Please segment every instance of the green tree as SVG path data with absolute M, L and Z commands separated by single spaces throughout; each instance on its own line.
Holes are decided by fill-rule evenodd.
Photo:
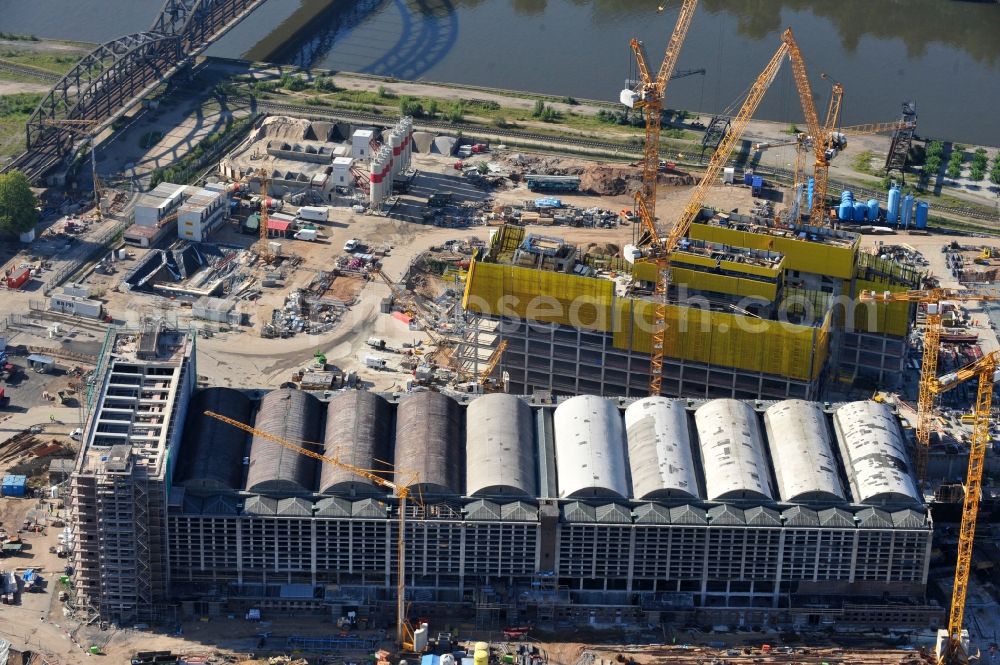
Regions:
M 38 201 L 30 187 L 30 183 L 25 175 L 19 171 L 15 170 L 5 174 L 0 174 L 0 233 L 7 234 L 18 234 L 31 230 L 38 221 L 38 212 L 36 208 Z
M 426 111 L 427 115 L 431 117 L 436 117 L 439 111 L 439 105 L 437 99 L 429 99 Z
M 488 165 L 484 162 L 480 162 L 477 166 L 477 171 L 480 175 L 484 175 L 488 174 L 489 170 Z
M 457 102 L 449 109 L 447 116 L 448 121 L 452 123 L 461 123 L 464 119 L 464 107 L 461 102 Z
M 420 102 L 412 97 L 405 96 L 400 99 L 400 109 L 401 115 L 417 117 L 423 115 L 423 108 Z
M 996 185 L 1000 185 L 1000 153 L 994 159 L 992 167 L 990 173 L 989 178 L 990 182 Z
M 985 175 L 985 172 L 983 168 L 977 164 L 973 164 L 970 169 L 969 179 L 975 182 L 982 181 Z
M 532 112 L 532 117 L 542 117 L 546 107 L 543 100 L 540 99 L 535 102 Z
M 961 160 L 950 159 L 946 171 L 947 177 L 954 179 L 958 179 L 961 175 Z

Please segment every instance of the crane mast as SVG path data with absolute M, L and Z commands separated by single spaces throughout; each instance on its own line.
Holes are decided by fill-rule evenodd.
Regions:
M 397 643 L 404 649 L 413 649 L 413 636 L 405 618 L 405 587 L 406 569 L 405 538 L 407 502 L 410 496 L 409 486 L 418 481 L 415 476 L 404 481 L 397 478 L 398 482 L 389 481 L 372 470 L 360 468 L 336 458 L 323 455 L 273 434 L 258 429 L 229 417 L 210 411 L 205 411 L 204 415 L 208 416 L 241 430 L 269 441 L 297 453 L 337 467 L 355 474 L 391 491 L 398 498 L 397 571 L 397 584 L 396 631 Z
M 642 186 L 636 193 L 637 210 L 649 243 L 658 243 L 659 238 L 655 225 L 656 187 L 659 170 L 661 120 L 664 94 L 668 82 L 673 77 L 681 47 L 687 35 L 699 0 L 683 0 L 676 23 L 655 79 L 651 75 L 641 41 L 633 38 L 629 44 L 634 54 L 639 72 L 638 96 L 633 105 L 641 108 L 645 118 L 645 137 L 642 178 Z
M 649 395 L 661 395 L 667 328 L 666 320 L 667 298 L 671 277 L 670 272 L 670 256 L 700 214 L 702 204 L 711 186 L 716 183 L 736 144 L 740 140 L 753 115 L 777 74 L 784 58 L 789 53 L 789 42 L 794 43 L 790 28 L 785 31 L 782 42 L 769 62 L 753 84 L 743 105 L 731 123 L 729 132 L 725 135 L 710 159 L 704 175 L 694 190 L 681 215 L 664 240 L 648 249 L 647 259 L 657 263 L 656 306 L 650 358 Z M 652 219 L 652 212 L 644 206 L 646 202 L 637 197 L 639 217 Z
M 968 656 L 962 644 L 962 628 L 971 567 L 985 458 L 991 439 L 989 427 L 994 386 L 1000 366 L 1000 352 L 993 351 L 975 362 L 949 375 L 935 378 L 932 389 L 936 394 L 948 390 L 973 377 L 978 377 L 977 397 L 973 412 L 974 418 L 961 521 L 953 591 L 949 614 L 946 642 L 939 642 L 939 662 L 943 665 L 954 665 L 968 662 Z
M 915 302 L 925 304 L 926 310 L 923 338 L 923 349 L 918 390 L 915 467 L 918 481 L 923 481 L 926 476 L 930 444 L 930 434 L 933 427 L 935 398 L 939 391 L 936 391 L 938 359 L 940 349 L 941 325 L 940 303 L 945 300 L 964 301 L 991 301 L 1000 300 L 1000 296 L 977 292 L 938 288 L 900 292 L 888 292 L 862 291 L 859 295 L 859 302 L 877 302 L 881 303 L 902 302 Z

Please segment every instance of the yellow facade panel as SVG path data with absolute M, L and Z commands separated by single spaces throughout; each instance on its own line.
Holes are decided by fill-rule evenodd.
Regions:
M 614 284 L 609 281 L 506 265 L 476 262 L 472 261 L 463 302 L 465 310 L 485 314 L 513 317 L 549 323 L 555 323 L 593 330 L 610 331 L 610 308 L 614 293 Z
M 879 303 L 862 303 L 855 303 L 854 324 L 857 330 L 868 332 L 885 333 L 897 336 L 904 336 L 908 334 L 910 323 L 910 314 L 911 304 L 907 302 Z M 899 292 L 907 290 L 906 288 L 885 282 L 862 280 L 858 279 L 856 283 L 856 289 L 859 293 L 864 290 Z
M 673 267 L 671 275 L 673 284 L 677 286 L 685 285 L 690 290 L 700 290 L 715 293 L 720 293 L 743 297 L 757 297 L 765 299 L 769 302 L 773 302 L 777 296 L 777 284 L 730 276 L 699 272 L 677 267 Z
M 737 272 L 774 279 L 782 272 L 780 265 L 776 267 L 761 266 L 724 260 L 720 261 L 710 257 L 682 252 L 677 252 L 672 257 L 672 264 L 677 265 L 685 264 L 705 267 L 710 269 L 719 268 L 724 271 Z

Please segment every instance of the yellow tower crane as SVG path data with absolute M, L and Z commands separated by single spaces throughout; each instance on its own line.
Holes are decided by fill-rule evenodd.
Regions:
M 995 351 L 953 373 L 936 378 L 930 386 L 935 395 L 946 391 L 973 377 L 979 378 L 976 401 L 973 411 L 974 419 L 966 480 L 952 598 L 946 635 L 939 632 L 937 653 L 941 665 L 960 665 L 968 662 L 968 654 L 962 638 L 962 630 L 967 592 L 970 576 L 978 510 L 981 496 L 981 486 L 986 454 L 990 441 L 990 419 L 994 385 L 1000 377 L 1000 352 Z
M 661 395 L 664 356 L 666 345 L 667 327 L 666 316 L 668 291 L 670 283 L 670 257 L 701 212 L 702 204 L 710 188 L 715 185 L 735 146 L 740 140 L 753 115 L 776 76 L 785 57 L 797 53 L 797 48 L 793 51 L 790 46 L 796 44 L 790 28 L 783 33 L 781 43 L 772 58 L 752 85 L 745 101 L 730 125 L 730 131 L 725 135 L 710 159 L 703 177 L 694 190 L 680 217 L 665 238 L 655 235 L 656 240 L 648 246 L 643 248 L 643 260 L 657 264 L 656 297 L 656 308 L 650 358 L 649 395 Z M 655 218 L 642 197 L 637 197 L 638 214 L 645 228 L 651 235 L 656 233 Z
M 479 380 L 479 384 L 485 388 L 489 383 L 491 375 L 496 368 L 502 358 L 503 353 L 507 350 L 508 340 L 503 339 L 494 350 L 488 360 L 486 366 L 480 375 Z M 503 383 L 502 378 L 498 385 L 502 387 Z
M 640 78 L 636 90 L 622 90 L 621 101 L 631 108 L 641 108 L 645 118 L 645 137 L 642 178 L 642 187 L 636 192 L 637 212 L 643 206 L 649 215 L 642 218 L 643 228 L 647 235 L 646 241 L 654 243 L 659 239 L 655 226 L 656 188 L 659 170 L 661 119 L 665 89 L 675 70 L 681 47 L 688 33 L 697 6 L 698 0 L 683 0 L 673 32 L 666 48 L 665 55 L 655 78 L 651 77 L 642 43 L 634 37 L 629 43 L 634 54 Z
M 970 291 L 944 288 L 899 292 L 890 292 L 862 291 L 859 295 L 859 302 L 889 303 L 894 302 L 914 302 L 924 304 L 926 309 L 923 338 L 923 351 L 921 363 L 918 397 L 916 439 L 916 471 L 918 480 L 923 481 L 926 475 L 934 408 L 934 401 L 936 394 L 934 387 L 936 381 L 941 332 L 941 321 L 940 302 L 945 301 L 991 301 L 1000 300 L 1000 296 Z
M 398 645 L 404 650 L 413 651 L 413 631 L 405 617 L 405 590 L 406 568 L 405 543 L 406 507 L 411 494 L 410 487 L 419 481 L 415 473 L 409 479 L 400 479 L 399 474 L 395 472 L 396 482 L 385 479 L 372 470 L 361 468 L 347 463 L 335 457 L 326 456 L 272 434 L 212 411 L 205 411 L 204 414 L 243 431 L 267 440 L 299 454 L 318 460 L 323 463 L 332 465 L 350 472 L 392 492 L 398 500 L 397 574 L 396 639 Z

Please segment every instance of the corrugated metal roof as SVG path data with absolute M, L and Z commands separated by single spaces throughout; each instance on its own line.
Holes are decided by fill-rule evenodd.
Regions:
M 277 508 L 277 514 L 283 516 L 297 516 L 308 517 L 312 515 L 312 503 L 303 498 L 286 498 L 278 501 Z
M 319 517 L 350 517 L 352 513 L 352 503 L 345 499 L 338 497 L 327 497 L 316 502 L 315 507 L 315 515 Z
M 516 501 L 501 506 L 501 516 L 504 521 L 536 521 L 538 517 L 538 508 L 526 502 Z
M 248 514 L 263 515 L 276 515 L 277 511 L 277 500 L 271 498 L 260 496 L 251 496 L 244 502 L 244 512 Z
M 467 514 L 467 519 L 472 520 L 492 521 L 501 519 L 501 511 L 499 506 L 492 502 L 484 500 L 478 500 L 471 503 L 466 506 Z
M 838 508 L 828 508 L 817 512 L 820 525 L 826 527 L 855 527 L 854 515 L 846 510 Z
M 717 399 L 706 403 L 696 410 L 695 418 L 705 471 L 707 495 L 708 500 L 755 499 L 773 499 L 769 478 L 770 473 L 764 454 L 763 443 L 756 415 L 752 408 L 746 404 L 732 399 Z
M 594 507 L 589 505 L 578 502 L 573 502 L 566 504 L 563 508 L 563 515 L 566 522 L 596 522 L 596 511 Z
M 647 503 L 636 507 L 634 511 L 636 515 L 635 523 L 654 524 L 669 524 L 671 520 L 670 513 L 670 509 L 662 505 Z
M 775 473 L 781 500 L 790 502 L 815 500 L 824 501 L 845 501 L 845 495 L 838 476 L 838 466 L 832 450 L 832 441 L 823 411 L 817 403 L 800 400 L 785 400 L 771 406 L 765 411 L 764 420 L 772 459 L 776 460 Z
M 781 517 L 777 510 L 764 507 L 753 507 L 745 510 L 744 513 L 746 524 L 750 526 L 782 526 Z
M 514 396 L 502 393 L 495 393 L 474 399 L 466 408 L 466 480 L 467 492 L 471 495 L 491 495 L 516 494 L 528 496 L 537 496 L 535 449 L 533 415 L 528 404 Z
M 631 513 L 629 509 L 618 504 L 608 504 L 596 507 L 595 513 L 596 521 L 602 523 L 629 524 L 632 522 L 631 517 Z
M 707 524 L 706 511 L 703 509 L 688 505 L 670 507 L 670 517 L 671 523 L 676 524 L 701 525 Z
M 352 510 L 352 516 L 357 517 L 374 518 L 387 519 L 386 504 L 380 501 L 373 499 L 365 499 L 353 503 Z
M 744 526 L 746 523 L 743 510 L 727 504 L 725 505 L 715 506 L 706 511 L 711 525 L 715 526 Z
M 892 513 L 891 517 L 896 528 L 922 528 L 926 526 L 926 515 L 912 509 L 906 509 Z
M 817 514 L 814 510 L 800 506 L 794 506 L 783 511 L 781 515 L 784 519 L 786 526 L 807 527 L 819 526 L 819 518 Z
M 858 527 L 863 528 L 871 528 L 884 529 L 893 527 L 893 522 L 889 513 L 880 509 L 869 507 L 858 511 L 855 515 Z

